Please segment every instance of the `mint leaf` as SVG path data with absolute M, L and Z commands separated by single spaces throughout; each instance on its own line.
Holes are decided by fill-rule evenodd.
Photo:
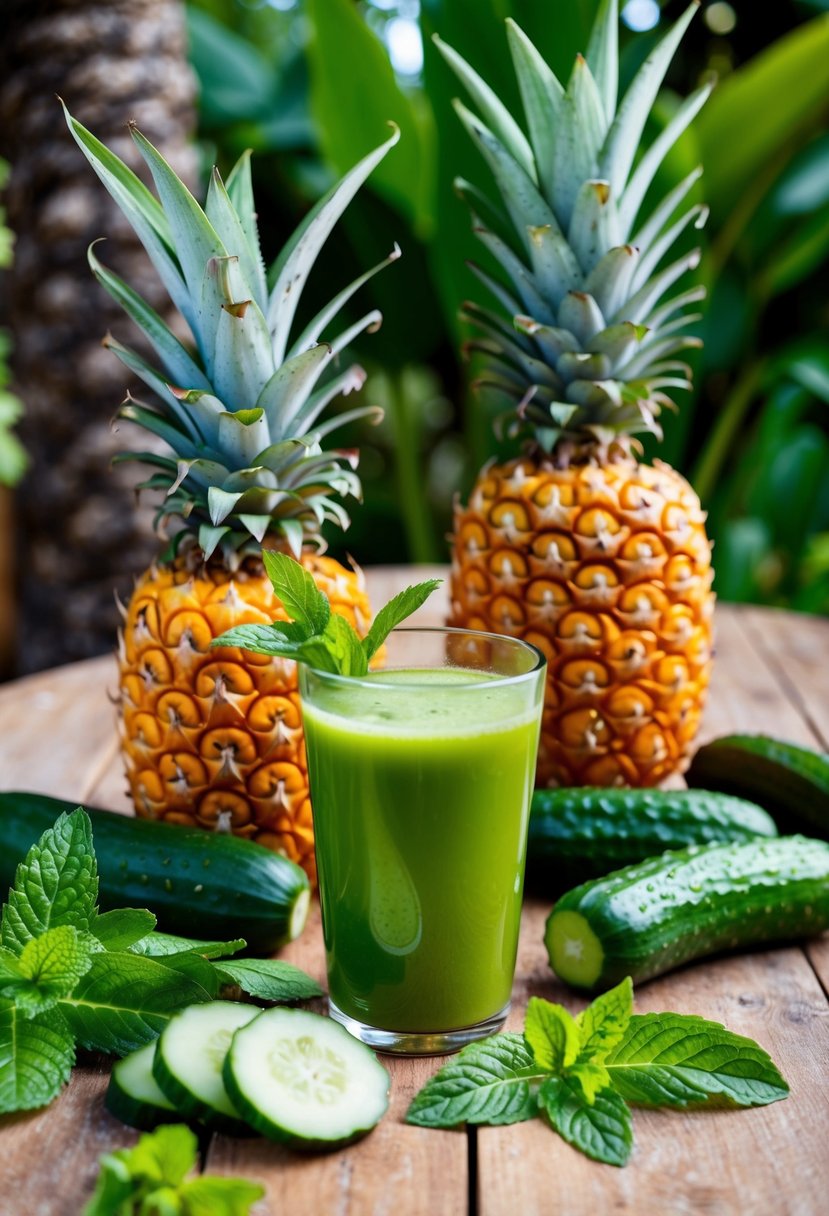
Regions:
M 178 1191 L 182 1206 L 182 1216 L 249 1216 L 251 1206 L 265 1195 L 265 1188 L 259 1184 L 233 1177 L 203 1176 L 184 1183 Z
M 545 1074 L 534 1060 L 522 1037 L 516 1034 L 500 1034 L 469 1045 L 427 1082 L 412 1101 L 406 1116 L 407 1123 L 430 1127 L 452 1127 L 462 1123 L 510 1124 L 531 1118 L 537 1111 L 535 1088 Z
M 577 1080 L 571 1077 L 549 1077 L 541 1087 L 538 1097 L 539 1103 L 555 1130 L 569 1143 L 594 1160 L 618 1166 L 624 1165 L 630 1157 L 633 1145 L 632 1122 L 630 1112 L 621 1097 L 611 1089 L 600 1092 L 593 1103 L 589 1104 Z
M 142 1136 L 132 1149 L 118 1151 L 115 1155 L 127 1166 L 130 1176 L 134 1179 L 145 1180 L 162 1185 L 178 1187 L 196 1163 L 198 1151 L 198 1139 L 188 1127 L 181 1124 L 171 1124 L 160 1127 L 150 1134 Z
M 330 606 L 327 598 L 317 586 L 312 575 L 295 560 L 284 553 L 264 550 L 262 554 L 263 562 L 274 589 L 289 617 L 304 627 L 309 635 L 320 635 L 325 630 L 330 614 Z
M 205 941 L 158 932 L 153 932 L 130 948 L 133 954 L 156 958 L 183 953 L 194 953 L 209 959 L 218 958 L 234 955 L 248 944 L 243 938 L 224 942 Z
M 19 955 L 27 942 L 52 928 L 70 924 L 80 931 L 88 931 L 95 914 L 98 883 L 90 820 L 85 811 L 80 808 L 70 814 L 61 814 L 53 826 L 44 833 L 17 868 L 14 885 L 10 891 L 0 922 L 0 945 Z
M 185 1176 L 196 1166 L 198 1143 L 193 1131 L 182 1125 L 167 1125 L 141 1137 L 134 1148 L 120 1150 L 102 1155 L 95 1192 L 81 1216 L 124 1216 L 127 1212 L 150 1216 L 249 1216 L 250 1206 L 265 1194 L 263 1186 L 242 1179 L 204 1176 L 185 1181 Z
M 0 997 L 11 999 L 24 1017 L 31 1017 L 53 1007 L 61 997 L 67 996 L 90 967 L 92 960 L 91 938 L 81 938 L 74 927 L 66 925 L 49 930 L 27 943 L 18 959 L 4 960 L 0 977 Z M 17 975 L 7 974 L 13 966 Z
M 155 929 L 156 919 L 153 913 L 145 909 L 119 908 L 96 916 L 91 926 L 91 931 L 96 939 L 109 951 L 120 951 L 128 949 L 145 939 Z
M 525 1020 L 524 1037 L 538 1065 L 547 1072 L 559 1073 L 575 1061 L 579 1050 L 579 1031 L 576 1021 L 568 1011 L 561 1006 L 533 996 L 529 1001 Z
M 93 955 L 90 968 L 69 997 L 62 999 L 58 1006 L 82 1047 L 122 1056 L 159 1036 L 172 1015 L 185 1006 L 209 1001 L 211 995 L 199 984 L 151 959 L 126 952 L 107 952 Z
M 582 1060 L 581 1056 L 567 1071 L 568 1076 L 577 1079 L 588 1103 L 592 1105 L 598 1093 L 611 1086 L 610 1076 L 605 1066 L 593 1059 Z
M 237 647 L 252 652 L 294 659 L 298 657 L 303 642 L 310 636 L 305 628 L 297 623 L 277 622 L 269 625 L 257 624 L 246 624 L 233 627 L 211 643 L 212 646 Z
M 366 636 L 361 643 L 367 662 L 372 658 L 382 645 L 389 633 L 419 608 L 441 583 L 441 579 L 432 579 L 410 586 L 395 596 L 378 612 Z
M 622 1040 L 604 1061 L 615 1091 L 629 1102 L 645 1106 L 682 1108 L 716 1102 L 741 1106 L 765 1105 L 785 1098 L 790 1089 L 767 1053 L 752 1040 L 732 1033 L 720 1024 L 696 1016 L 666 1012 L 633 1016 Z
M 322 990 L 314 980 L 299 968 L 282 960 L 264 959 L 252 959 L 216 964 L 214 969 L 225 983 L 237 985 L 250 995 L 266 1000 L 281 1002 L 308 999 L 322 995 Z
M 213 964 L 201 955 L 194 952 L 182 952 L 157 957 L 154 961 L 168 969 L 193 981 L 202 987 L 212 1000 L 218 996 L 222 982 L 221 978 Z
M 338 614 L 332 614 L 324 631 L 323 640 L 335 665 L 334 670 L 343 675 L 361 677 L 368 672 L 368 663 L 358 635 L 350 623 L 343 617 Z
M 602 1057 L 622 1039 L 632 1016 L 633 1004 L 633 989 L 630 977 L 626 977 L 622 982 L 600 996 L 576 1019 L 579 1027 L 581 1057 L 585 1059 Z
M 64 1021 L 54 1009 L 27 1020 L 11 1002 L 0 1002 L 0 1113 L 36 1109 L 50 1103 L 68 1080 L 75 1057 L 74 1041 Z

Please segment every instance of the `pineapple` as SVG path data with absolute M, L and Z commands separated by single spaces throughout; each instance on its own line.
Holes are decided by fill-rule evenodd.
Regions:
M 698 286 L 670 294 L 674 285 L 698 260 L 698 250 L 664 261 L 680 233 L 707 216 L 702 204 L 680 209 L 700 173 L 695 170 L 660 200 L 642 207 L 660 162 L 708 98 L 708 84 L 689 95 L 647 151 L 636 160 L 644 125 L 669 63 L 697 5 L 692 5 L 656 46 L 619 102 L 616 0 L 602 0 L 585 57 L 578 56 L 565 89 L 518 25 L 508 20 L 507 33 L 526 118 L 526 134 L 484 81 L 454 50 L 435 39 L 483 118 L 456 102 L 457 112 L 492 173 L 501 197 L 496 205 L 463 180 L 457 187 L 472 209 L 474 230 L 504 275 L 473 268 L 497 306 L 465 305 L 465 316 L 480 335 L 467 345 L 484 359 L 478 384 L 510 405 L 510 434 L 528 434 L 527 450 L 517 459 L 483 468 L 466 506 L 455 507 L 451 623 L 523 636 L 546 653 L 549 669 L 537 778 L 538 785 L 653 785 L 683 767 L 699 723 L 711 667 L 712 554 L 698 497 L 683 477 L 662 462 L 640 463 L 637 433 L 659 434 L 659 411 L 673 405 L 665 390 L 689 388 L 690 368 L 675 355 L 699 342 L 683 330 L 699 317 L 686 310 L 705 293 Z
M 360 573 L 323 556 L 320 528 L 325 519 L 347 528 L 349 520 L 340 498 L 360 495 L 354 451 L 322 449 L 322 439 L 348 420 L 376 412 L 362 407 L 319 421 L 331 399 L 361 387 L 365 375 L 358 366 L 337 369 L 339 352 L 359 333 L 377 328 L 382 318 L 373 310 L 326 343 L 320 340 L 340 310 L 365 281 L 400 254 L 398 250 L 337 294 L 296 336 L 292 332 L 297 303 L 315 257 L 352 196 L 397 138 L 397 132 L 362 161 L 312 209 L 276 260 L 269 292 L 259 248 L 248 155 L 242 157 L 224 184 L 214 168 L 203 211 L 153 146 L 132 126 L 131 133 L 152 174 L 160 202 L 118 158 L 67 113 L 69 130 L 138 235 L 194 339 L 193 350 L 183 345 L 138 295 L 88 251 L 93 274 L 144 332 L 158 355 L 159 369 L 110 337 L 105 343 L 157 396 L 152 406 L 129 397 L 118 413 L 163 443 L 122 459 L 139 459 L 153 470 L 142 486 L 161 495 L 155 521 L 170 542 L 158 560 L 136 583 L 119 641 L 121 742 L 128 781 L 137 815 L 244 835 L 288 856 L 315 878 L 311 814 L 295 664 L 226 647 L 210 649 L 212 640 L 233 625 L 287 619 L 261 563 L 262 546 L 288 550 L 309 570 L 339 613 L 365 634 L 371 615 Z

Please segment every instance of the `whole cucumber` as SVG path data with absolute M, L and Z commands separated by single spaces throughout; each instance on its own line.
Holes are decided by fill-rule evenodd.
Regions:
M 733 735 L 718 738 L 697 751 L 685 776 L 689 786 L 710 788 L 752 799 L 769 810 L 784 831 L 805 831 L 829 839 L 829 754 L 762 735 Z
M 160 930 L 206 940 L 245 938 L 251 951 L 269 953 L 298 935 L 304 925 L 311 894 L 306 874 L 290 860 L 254 843 L 228 834 L 166 824 L 88 807 L 99 874 L 99 899 L 102 910 L 128 906 L 147 908 L 157 916 Z M 16 867 L 30 848 L 63 812 L 73 811 L 78 804 L 32 793 L 2 792 L 0 796 L 0 896 L 13 883 Z
M 528 882 L 537 887 L 556 888 L 563 880 L 566 886 L 640 861 L 668 850 L 706 843 L 746 840 L 759 836 L 772 837 L 778 834 L 772 818 L 761 808 L 742 799 L 704 790 L 603 789 L 587 788 L 536 790 L 532 798 L 527 853 Z
M 545 942 L 553 971 L 572 986 L 602 991 L 629 975 L 635 983 L 657 976 L 689 961 L 723 949 L 757 945 L 817 934 L 829 927 L 829 843 L 795 836 L 738 843 L 706 845 L 667 853 L 584 884 L 566 893 L 555 905 L 546 923 Z

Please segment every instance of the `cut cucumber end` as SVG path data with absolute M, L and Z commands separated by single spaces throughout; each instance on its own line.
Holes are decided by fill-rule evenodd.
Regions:
M 310 885 L 299 891 L 290 914 L 288 929 L 288 940 L 293 941 L 299 936 L 305 926 L 310 905 L 311 894 Z
M 604 963 L 604 952 L 601 943 L 584 916 L 580 913 L 568 910 L 557 911 L 553 910 L 546 924 L 545 941 L 551 967 L 559 977 L 575 987 L 592 988 L 599 979 Z
M 128 1055 L 114 1064 L 105 1100 L 106 1108 L 123 1123 L 141 1130 L 150 1130 L 161 1123 L 180 1120 L 181 1116 L 159 1087 L 152 1074 L 152 1065 L 157 1043 L 153 1041 Z
M 304 1149 L 324 1149 L 342 1146 L 364 1135 L 376 1125 L 388 1107 L 389 1075 L 371 1051 L 330 1018 L 296 1009 L 271 1008 L 235 1033 L 224 1067 L 225 1087 L 245 1120 L 264 1136 Z

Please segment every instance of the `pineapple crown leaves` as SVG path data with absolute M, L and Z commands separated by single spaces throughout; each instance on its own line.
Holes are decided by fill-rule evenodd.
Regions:
M 82 152 L 139 237 L 170 298 L 192 332 L 193 349 L 188 349 L 137 292 L 100 262 L 93 243 L 87 255 L 94 276 L 140 328 L 157 356 L 157 367 L 109 335 L 104 344 L 156 395 L 149 405 L 128 397 L 118 414 L 166 442 L 173 454 L 162 458 L 151 452 L 125 453 L 119 459 L 139 460 L 157 469 L 139 488 L 163 492 L 155 524 L 179 523 L 166 557 L 172 556 L 184 538 L 195 536 L 206 561 L 218 547 L 231 566 L 247 553 L 257 553 L 266 534 L 275 535 L 298 555 L 307 544 L 321 549 L 320 528 L 327 519 L 346 529 L 350 521 L 340 499 L 361 494 L 354 451 L 322 448 L 322 439 L 355 418 L 378 419 L 379 410 L 362 406 L 319 421 L 331 400 L 361 389 L 366 375 L 358 365 L 339 367 L 340 355 L 359 334 L 378 329 L 382 314 L 373 309 L 332 337 L 327 336 L 344 306 L 367 281 L 400 256 L 399 247 L 345 287 L 295 335 L 295 313 L 313 264 L 339 218 L 374 168 L 399 139 L 397 128 L 314 204 L 267 273 L 261 256 L 248 153 L 242 155 L 225 182 L 213 168 L 203 209 L 157 150 L 131 122 L 130 134 L 150 172 L 157 196 L 110 150 L 64 108 L 67 125 Z
M 669 391 L 690 387 L 690 368 L 675 355 L 701 343 L 683 331 L 700 317 L 684 310 L 705 295 L 701 286 L 670 295 L 675 282 L 699 263 L 698 248 L 669 260 L 670 249 L 689 226 L 703 227 L 708 210 L 699 203 L 680 209 L 702 172 L 694 169 L 644 216 L 642 203 L 665 156 L 702 107 L 713 86 L 706 83 L 684 100 L 648 149 L 636 160 L 645 124 L 674 53 L 699 3 L 692 3 L 645 60 L 623 97 L 618 99 L 618 0 L 602 0 L 585 55 L 578 55 L 566 86 L 561 84 L 534 45 L 513 20 L 507 19 L 507 36 L 526 121 L 526 134 L 486 83 L 460 55 L 435 35 L 435 45 L 468 92 L 480 118 L 457 99 L 455 110 L 491 172 L 501 197 L 498 205 L 461 178 L 455 188 L 471 209 L 474 232 L 506 275 L 499 280 L 473 264 L 471 268 L 499 306 L 495 309 L 468 302 L 461 313 L 478 334 L 464 349 L 483 354 L 483 371 L 475 385 L 513 399 L 511 432 L 529 431 L 546 452 L 629 444 L 628 436 L 645 431 L 661 435 L 657 418 L 663 408 L 674 406 Z

